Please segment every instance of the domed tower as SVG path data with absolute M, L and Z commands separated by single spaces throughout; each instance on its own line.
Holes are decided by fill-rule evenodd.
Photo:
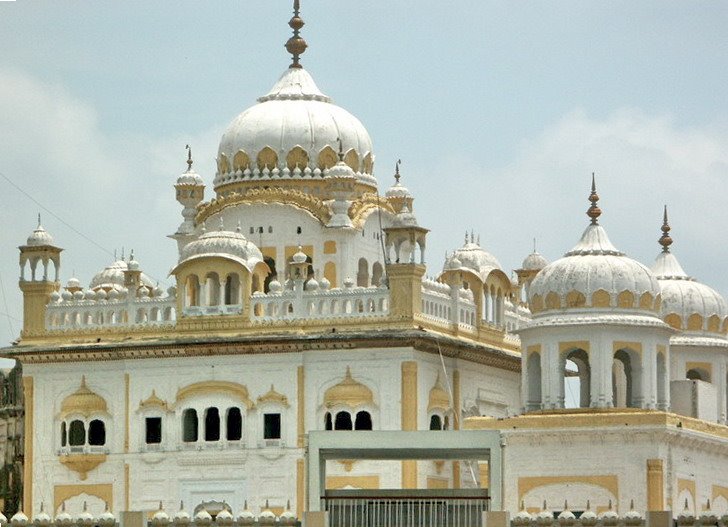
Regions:
M 519 293 L 519 300 L 527 299 L 531 283 L 532 283 L 536 276 L 543 268 L 547 266 L 549 262 L 542 255 L 536 251 L 535 240 L 534 238 L 534 247 L 533 252 L 528 255 L 522 262 L 521 268 L 515 270 L 518 281 Z M 520 295 L 525 295 L 524 297 Z
M 679 332 L 670 338 L 670 366 L 673 396 L 672 407 L 676 412 L 725 423 L 728 418 L 726 406 L 728 402 L 728 373 L 725 366 L 728 355 L 728 340 L 726 333 L 728 326 L 728 305 L 722 295 L 688 275 L 670 249 L 673 241 L 670 235 L 670 227 L 665 206 L 662 228 L 662 234 L 659 240 L 662 250 L 656 259 L 652 271 L 659 282 L 662 296 L 661 315 L 666 323 Z M 698 390 L 704 392 L 696 401 L 692 394 Z M 699 401 L 702 396 L 711 402 L 704 405 Z M 698 381 L 698 385 L 693 387 L 691 381 Z M 718 402 L 714 407 L 712 400 Z
M 19 257 L 20 273 L 19 286 L 24 296 L 23 334 L 37 334 L 43 332 L 45 328 L 45 312 L 52 293 L 59 290 L 60 254 L 63 250 L 55 245 L 52 236 L 42 227 L 39 213 L 37 227 L 28 238 L 26 244 L 19 247 L 20 253 Z
M 189 145 L 186 146 L 188 155 L 187 162 L 188 168 L 182 175 L 178 177 L 175 187 L 177 201 L 184 206 L 182 211 L 183 221 L 178 228 L 177 232 L 170 237 L 177 239 L 179 251 L 194 237 L 195 218 L 197 205 L 202 202 L 204 195 L 204 183 L 201 177 L 192 169 L 193 162 L 191 149 Z
M 312 268 L 334 288 L 340 287 L 348 279 L 356 279 L 356 285 L 364 287 L 377 286 L 383 270 L 382 227 L 388 227 L 395 211 L 390 201 L 377 195 L 377 182 L 373 175 L 374 154 L 369 133 L 357 118 L 334 102 L 319 89 L 310 73 L 302 67 L 301 56 L 308 46 L 301 35 L 303 23 L 296 1 L 293 18 L 288 22 L 294 33 L 285 45 L 293 60 L 271 89 L 254 104 L 232 120 L 220 140 L 217 156 L 217 169 L 213 182 L 215 197 L 209 202 L 190 202 L 183 225 L 175 237 L 182 246 L 200 235 L 202 222 L 213 225 L 223 218 L 226 225 L 240 224 L 247 238 L 259 248 L 271 272 L 264 285 L 265 293 L 274 275 L 286 267 L 299 248 L 311 261 Z M 192 188 L 202 189 L 196 182 Z
M 667 408 L 669 404 L 667 361 L 669 338 L 673 331 L 660 318 L 660 285 L 648 267 L 628 257 L 613 246 L 598 220 L 601 212 L 593 179 L 588 213 L 591 221 L 576 246 L 561 258 L 546 266 L 537 274 L 530 287 L 528 299 L 533 318 L 529 325 L 521 331 L 523 401 L 526 411 L 565 407 L 565 376 L 577 376 L 579 381 L 578 407 L 606 407 Z

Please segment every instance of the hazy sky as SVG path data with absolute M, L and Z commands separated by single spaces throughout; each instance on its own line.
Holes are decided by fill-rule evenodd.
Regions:
M 394 161 L 402 157 L 403 183 L 413 191 L 418 220 L 429 229 L 429 275 L 439 272 L 445 251 L 461 246 L 465 229 L 473 229 L 508 271 L 519 266 L 536 236 L 539 250 L 551 261 L 573 247 L 587 222 L 589 174 L 596 171 L 605 228 L 616 246 L 649 266 L 655 258 L 663 203 L 669 205 L 676 253 L 687 271 L 726 295 L 728 288 L 726 229 L 728 208 L 728 3 L 721 1 L 478 1 L 303 0 L 304 35 L 310 47 L 301 60 L 324 92 L 363 121 L 375 142 L 376 172 L 382 192 L 391 184 Z M 111 261 L 114 248 L 132 248 L 145 271 L 163 282 L 176 260 L 176 245 L 164 236 L 175 231 L 181 220 L 172 185 L 185 166 L 184 144 L 191 142 L 199 171 L 211 188 L 218 139 L 229 122 L 269 89 L 290 61 L 282 45 L 290 34 L 291 1 L 47 1 L 0 2 L 0 172 L 72 227 L 43 211 L 43 223 L 63 248 L 62 281 L 74 274 L 84 283 Z M 18 284 L 17 248 L 34 228 L 38 206 L 1 177 L 0 277 L 7 307 L 0 301 L 0 333 L 0 345 L 16 339 L 21 323 L 22 304 Z

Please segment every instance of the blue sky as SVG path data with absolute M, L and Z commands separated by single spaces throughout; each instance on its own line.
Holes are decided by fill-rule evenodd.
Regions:
M 615 245 L 649 266 L 655 258 L 663 203 L 669 205 L 676 252 L 687 272 L 727 294 L 728 158 L 728 3 L 720 1 L 501 2 L 369 1 L 302 0 L 303 34 L 310 46 L 301 60 L 324 92 L 363 121 L 374 141 L 377 175 L 382 191 L 390 184 L 394 160 L 402 158 L 403 182 L 416 194 L 415 210 L 421 224 L 432 230 L 428 243 L 430 275 L 440 270 L 444 252 L 461 246 L 464 230 L 474 229 L 507 270 L 517 268 L 537 237 L 539 250 L 551 261 L 570 249 L 585 226 L 589 175 L 596 171 L 604 223 Z M 282 45 L 289 36 L 290 1 L 41 1 L 0 2 L 0 171 L 63 219 L 109 251 L 105 253 L 45 212 L 43 223 L 63 248 L 63 281 L 74 273 L 85 283 L 110 261 L 114 248 L 133 248 L 145 271 L 163 281 L 176 258 L 174 242 L 165 238 L 182 221 L 171 185 L 184 167 L 184 144 L 191 142 L 200 174 L 211 184 L 217 143 L 227 123 L 269 89 L 290 61 Z M 17 249 L 34 227 L 38 206 L 0 179 L 4 197 L 0 213 L 0 272 L 11 321 L 0 319 L 0 344 L 16 338 L 22 306 L 17 284 Z

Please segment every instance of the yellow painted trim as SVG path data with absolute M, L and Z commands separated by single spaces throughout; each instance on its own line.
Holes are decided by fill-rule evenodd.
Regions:
M 83 481 L 87 479 L 88 472 L 89 472 L 105 462 L 107 458 L 107 454 L 71 454 L 58 457 L 59 458 L 60 463 L 79 474 L 79 479 Z
M 588 356 L 590 349 L 590 345 L 589 341 L 581 340 L 583 341 L 571 341 L 559 342 L 559 353 L 562 354 L 571 351 L 575 349 L 580 349 L 586 352 Z
M 454 430 L 460 430 L 461 426 L 460 419 L 462 419 L 462 415 L 460 412 L 460 370 L 453 370 L 452 375 L 452 400 L 453 412 L 455 417 L 453 425 Z
M 22 376 L 25 412 L 24 419 L 24 452 L 23 497 L 23 509 L 28 517 L 33 518 L 33 446 L 34 428 L 34 380 L 32 376 Z
M 257 397 L 257 404 L 260 405 L 267 403 L 279 404 L 285 407 L 289 407 L 289 405 L 287 397 L 279 392 L 276 391 L 272 383 L 270 390 L 261 396 Z
M 649 459 L 646 461 L 647 469 L 647 505 L 649 511 L 657 511 L 664 510 L 664 464 L 662 459 Z
M 427 489 L 449 489 L 449 482 L 447 478 L 433 477 L 427 477 Z
M 479 462 L 478 465 L 480 485 L 480 488 L 488 488 L 489 476 L 489 466 L 488 462 Z
M 73 497 L 84 493 L 89 495 L 96 496 L 108 504 L 110 510 L 113 511 L 114 507 L 113 500 L 113 488 L 111 483 L 106 484 L 93 484 L 71 485 L 58 485 L 54 486 L 54 509 L 53 513 L 58 510 L 63 502 Z
M 532 345 L 527 347 L 527 355 L 529 355 L 532 353 L 538 353 L 540 354 L 542 350 L 542 346 L 539 344 L 535 344 L 537 345 Z
M 130 421 L 130 377 L 129 373 L 124 373 L 125 389 L 125 424 L 124 447 L 124 452 L 127 453 L 129 452 Z
M 712 501 L 716 498 L 721 496 L 728 501 L 728 487 L 726 487 L 718 485 L 712 485 Z
M 336 254 L 337 250 L 337 246 L 336 241 L 332 240 L 329 240 L 324 242 L 323 249 L 323 254 Z
M 710 379 L 711 383 L 713 379 L 712 364 L 708 362 L 703 362 L 691 361 L 685 363 L 685 375 L 687 375 L 687 372 L 692 369 L 701 369 L 705 371 L 709 374 Z
M 297 367 L 297 444 L 298 448 L 304 448 L 305 424 L 305 371 L 303 365 Z M 298 518 L 303 517 L 299 515 Z
M 677 494 L 678 500 L 681 493 L 686 490 L 690 493 L 692 501 L 692 510 L 696 511 L 696 484 L 695 480 L 691 480 L 683 478 L 677 478 Z M 684 506 L 684 504 L 677 504 L 681 511 Z
M 125 506 L 125 510 L 130 510 L 130 467 L 128 463 L 124 463 L 124 486 Z
M 609 491 L 614 497 L 616 502 L 614 507 L 618 507 L 619 493 L 618 477 L 615 475 L 598 475 L 588 476 L 573 475 L 569 476 L 546 476 L 522 477 L 518 479 L 518 503 L 520 503 L 529 492 L 537 488 L 549 485 L 561 485 L 571 483 L 579 483 L 593 485 L 601 487 Z
M 401 429 L 407 431 L 416 431 L 418 426 L 417 421 L 418 403 L 417 384 L 417 362 L 413 361 L 404 361 L 401 365 Z M 402 468 L 402 488 L 408 488 L 413 489 L 417 488 L 417 462 L 413 460 L 404 460 L 401 462 Z
M 613 353 L 622 350 L 628 350 L 633 351 L 637 353 L 642 357 L 643 349 L 642 343 L 638 342 L 620 341 L 613 341 Z
M 298 246 L 286 246 L 284 252 L 285 262 L 288 263 L 290 262 L 294 254 L 298 252 L 299 248 Z M 312 245 L 305 245 L 301 247 L 301 251 L 313 260 L 314 258 L 314 251 Z
M 650 410 L 623 408 L 600 409 L 596 408 L 580 408 L 537 411 L 510 418 L 496 419 L 489 417 L 472 417 L 467 419 L 464 424 L 466 429 L 504 429 L 541 429 L 598 427 L 622 427 L 626 425 L 661 426 L 678 429 L 682 428 L 728 439 L 728 426 L 657 410 Z
M 306 503 L 305 488 L 305 459 L 298 459 L 296 466 L 296 506 L 297 518 L 303 518 L 304 504 Z
M 155 389 L 153 389 L 150 395 L 147 399 L 140 401 L 139 406 L 137 411 L 142 411 L 151 408 L 158 408 L 165 412 L 169 410 L 169 406 L 167 402 L 157 396 Z
M 179 389 L 177 393 L 175 403 L 177 404 L 189 398 L 204 395 L 213 395 L 225 393 L 241 400 L 250 409 L 254 407 L 253 401 L 249 398 L 249 394 L 246 386 L 237 383 L 225 381 L 205 381 L 191 384 Z
M 453 484 L 452 489 L 459 489 L 461 485 L 461 472 L 460 461 L 452 461 L 453 467 L 452 471 L 453 477 Z
M 326 479 L 326 489 L 341 489 L 347 486 L 351 486 L 356 488 L 370 490 L 380 488 L 379 477 L 378 475 L 370 475 L 366 476 L 328 476 Z
M 337 277 L 336 264 L 330 261 L 325 263 L 324 268 L 323 274 L 326 279 L 330 282 L 330 287 L 334 288 L 338 287 L 337 282 Z

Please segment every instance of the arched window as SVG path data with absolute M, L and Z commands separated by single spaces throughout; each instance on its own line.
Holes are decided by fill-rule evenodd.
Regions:
M 64 447 L 67 445 L 67 426 L 65 421 L 61 423 L 61 446 Z
M 336 414 L 335 423 L 335 430 L 352 430 L 352 421 L 350 413 L 345 411 L 341 411 Z
M 196 275 L 191 275 L 187 277 L 185 285 L 185 292 L 186 306 L 199 306 L 199 302 L 200 286 L 199 281 Z
M 227 276 L 225 283 L 225 305 L 236 305 L 240 303 L 240 280 L 238 275 L 233 273 Z
M 435 414 L 431 416 L 430 421 L 429 429 L 432 430 L 442 430 L 442 423 L 441 418 L 439 415 Z
M 699 368 L 692 368 L 686 372 L 686 378 L 690 380 L 698 380 L 706 382 L 711 382 L 709 373 L 705 369 Z
M 196 442 L 198 439 L 198 418 L 196 409 L 185 409 L 183 413 L 183 442 Z
M 372 421 L 370 413 L 366 411 L 359 411 L 356 415 L 355 426 L 355 430 L 372 430 Z
M 240 409 L 236 407 L 228 409 L 226 421 L 226 439 L 229 441 L 239 441 L 242 437 L 242 417 Z
M 86 441 L 86 436 L 85 427 L 84 423 L 80 420 L 74 420 L 70 423 L 69 432 L 69 446 L 83 446 Z
M 205 412 L 205 441 L 219 441 L 220 437 L 220 421 L 219 410 L 214 407 L 210 407 Z
M 526 404 L 527 410 L 537 410 L 541 409 L 542 402 L 541 381 L 541 358 L 540 354 L 536 352 L 533 352 L 528 355 L 526 366 L 527 370 L 527 387 L 528 391 Z
M 372 267 L 372 274 L 371 285 L 380 286 L 383 273 L 383 267 L 379 262 L 375 262 Z
M 564 356 L 563 369 L 564 367 L 564 380 L 563 389 L 567 408 L 581 407 L 584 408 L 590 406 L 591 399 L 590 382 L 591 374 L 588 354 L 583 350 L 579 349 L 575 349 Z
M 325 430 L 333 430 L 332 417 L 330 412 L 326 412 L 324 422 L 325 420 Z
M 667 388 L 668 384 L 665 358 L 663 353 L 657 352 L 657 408 L 663 410 L 667 410 L 669 405 L 668 400 Z
M 613 374 L 613 403 L 615 407 L 640 407 L 642 402 L 640 397 L 641 389 L 640 382 L 641 378 L 640 365 L 640 358 L 638 354 L 626 349 L 616 351 L 614 355 L 612 372 Z
M 220 279 L 218 274 L 214 272 L 207 273 L 205 280 L 205 305 L 210 306 L 216 306 L 220 305 Z
M 105 425 L 103 421 L 99 419 L 95 419 L 90 422 L 89 427 L 89 434 L 88 439 L 89 445 L 96 446 L 101 446 L 105 445 L 106 436 Z
M 357 286 L 364 287 L 369 287 L 369 274 L 368 263 L 365 258 L 360 258 L 358 264 L 357 282 Z

